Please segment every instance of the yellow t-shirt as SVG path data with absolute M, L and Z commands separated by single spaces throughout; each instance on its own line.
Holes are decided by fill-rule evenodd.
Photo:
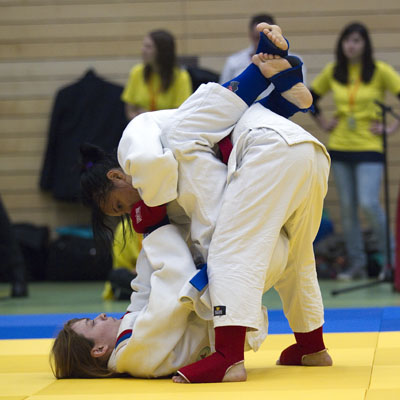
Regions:
M 151 75 L 149 83 L 146 83 L 144 79 L 144 64 L 135 65 L 131 70 L 130 75 L 121 97 L 124 102 L 134 105 L 149 111 L 178 108 L 192 93 L 192 85 L 190 75 L 186 70 L 175 68 L 173 81 L 170 87 L 165 92 L 161 92 L 161 79 L 159 74 L 155 73 Z M 152 110 L 152 102 L 154 106 Z
M 322 96 L 332 90 L 336 111 L 336 115 L 339 120 L 338 125 L 330 134 L 328 142 L 328 150 L 343 151 L 368 151 L 383 152 L 383 142 L 381 136 L 373 134 L 370 129 L 372 121 L 381 119 L 379 107 L 375 104 L 374 100 L 384 101 L 385 91 L 389 91 L 395 95 L 400 94 L 400 75 L 387 63 L 376 60 L 374 73 L 369 83 L 361 82 L 361 64 L 349 65 L 349 82 L 346 86 L 333 78 L 334 63 L 329 63 L 314 80 L 310 88 L 318 95 Z
M 128 224 L 124 219 L 124 228 L 122 223 L 119 223 L 114 234 L 114 239 L 112 247 L 113 265 L 113 269 L 121 268 L 125 268 L 133 272 L 135 271 L 137 258 L 141 249 L 142 235 L 138 234 L 134 230 L 130 230 L 134 228 L 128 226 Z M 102 296 L 104 300 L 109 300 L 113 299 L 113 294 L 110 282 L 106 281 Z M 124 242 L 124 229 L 126 238 Z

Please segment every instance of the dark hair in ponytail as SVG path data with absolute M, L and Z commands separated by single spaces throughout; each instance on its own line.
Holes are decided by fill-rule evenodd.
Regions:
M 110 223 L 112 217 L 106 216 L 101 209 L 100 204 L 104 202 L 110 192 L 113 188 L 113 184 L 107 177 L 107 172 L 112 169 L 116 168 L 120 168 L 116 153 L 107 153 L 98 146 L 85 143 L 80 146 L 81 162 L 80 182 L 81 188 L 81 202 L 92 210 L 92 223 L 95 241 L 100 250 L 110 250 L 113 239 L 113 229 Z M 128 216 L 121 216 L 121 221 L 130 217 Z

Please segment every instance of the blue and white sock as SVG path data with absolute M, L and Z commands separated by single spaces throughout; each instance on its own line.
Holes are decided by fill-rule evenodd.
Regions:
M 269 38 L 262 32 L 260 32 L 260 37 L 257 49 L 256 50 L 256 54 L 261 53 L 265 53 L 275 55 L 280 55 L 278 56 L 284 57 L 288 55 L 289 45 L 289 41 L 285 38 L 286 41 L 288 45 L 288 47 L 285 51 L 279 48 L 269 40 Z
M 264 77 L 257 66 L 251 63 L 241 74 L 231 80 L 221 85 L 227 88 L 233 92 L 243 100 L 249 106 L 254 103 L 254 102 L 258 97 L 270 84 L 269 80 Z
M 259 96 L 263 91 L 267 89 L 271 82 L 263 76 L 258 67 L 251 63 L 240 75 L 227 82 L 222 85 L 232 91 L 250 106 Z M 260 38 L 256 53 L 257 54 L 261 52 L 270 54 L 279 55 L 285 58 L 288 54 L 288 50 L 281 50 L 273 44 L 263 32 L 260 32 Z M 289 49 L 289 42 L 285 39 L 287 41 Z
M 313 107 L 306 109 L 301 109 L 281 96 L 282 95 L 275 90 L 273 90 L 270 94 L 259 101 L 259 103 L 268 109 L 285 118 L 289 118 L 298 112 L 302 112 L 305 113 Z

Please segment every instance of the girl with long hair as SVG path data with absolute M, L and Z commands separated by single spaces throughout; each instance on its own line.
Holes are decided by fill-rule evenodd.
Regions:
M 337 41 L 335 61 L 327 65 L 312 83 L 311 89 L 314 99 L 315 119 L 322 130 L 329 134 L 328 148 L 332 161 L 332 169 L 340 201 L 342 225 L 347 254 L 347 269 L 338 275 L 338 279 L 357 279 L 367 277 L 367 255 L 365 250 L 358 212 L 360 208 L 377 239 L 380 255 L 378 260 L 383 270 L 390 260 L 392 266 L 394 258 L 393 240 L 391 240 L 391 253 L 386 255 L 386 217 L 380 203 L 380 195 L 384 165 L 383 132 L 379 108 L 375 101 L 382 102 L 387 91 L 400 98 L 400 76 L 389 64 L 374 59 L 371 41 L 367 27 L 360 23 L 351 23 L 344 28 Z M 334 118 L 326 119 L 318 106 L 319 99 L 331 90 L 336 108 Z M 389 135 L 395 132 L 399 126 L 400 122 L 396 120 L 386 129 Z
M 143 62 L 133 67 L 130 73 L 129 79 L 123 91 L 122 98 L 126 105 L 126 113 L 128 120 L 130 120 L 141 113 L 147 111 L 152 111 L 166 109 L 173 109 L 179 107 L 183 102 L 192 92 L 192 87 L 190 75 L 187 71 L 178 67 L 176 53 L 175 39 L 172 34 L 164 30 L 153 30 L 145 36 L 142 46 L 142 58 Z

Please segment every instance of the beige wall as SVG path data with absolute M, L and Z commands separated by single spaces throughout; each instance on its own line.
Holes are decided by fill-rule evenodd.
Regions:
M 176 35 L 180 55 L 199 55 L 201 66 L 220 72 L 227 55 L 248 45 L 247 26 L 249 15 L 260 12 L 273 13 L 290 41 L 292 50 L 302 56 L 308 68 L 308 83 L 331 60 L 338 31 L 348 22 L 358 20 L 367 24 L 371 30 L 376 57 L 390 63 L 400 72 L 400 2 L 396 0 L 335 0 L 278 1 L 246 0 L 177 0 L 144 0 L 140 1 L 112 0 L 0 0 L 0 192 L 13 221 L 25 221 L 52 226 L 87 222 L 89 213 L 80 206 L 56 201 L 50 195 L 38 191 L 38 179 L 46 143 L 49 118 L 55 93 L 60 87 L 81 77 L 88 68 L 93 67 L 101 76 L 118 83 L 124 84 L 130 67 L 140 59 L 140 48 L 144 33 L 153 28 L 167 28 Z M 400 172 L 400 132 L 389 139 L 389 163 L 392 224 L 394 219 Z M 325 204 L 334 219 L 338 218 L 337 198 L 333 181 Z M 308 115 L 296 117 L 297 121 L 323 141 L 327 138 L 319 132 Z M 332 101 L 329 97 L 323 100 L 327 110 L 332 111 Z M 389 97 L 386 101 L 397 106 L 396 99 Z

